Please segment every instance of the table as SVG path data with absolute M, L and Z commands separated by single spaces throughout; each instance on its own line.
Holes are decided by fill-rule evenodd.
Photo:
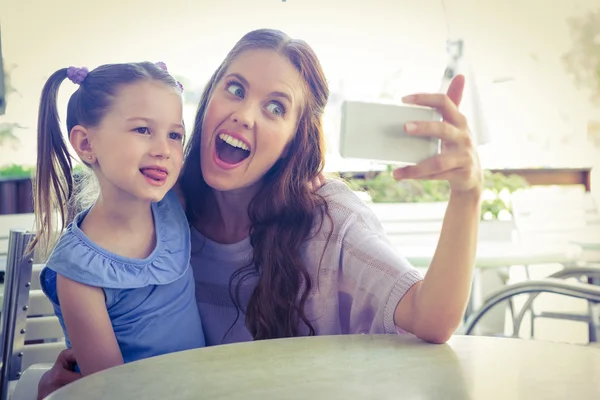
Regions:
M 600 399 L 600 350 L 580 346 L 514 339 L 468 336 L 455 336 L 445 345 L 434 345 L 423 342 L 410 335 L 346 335 L 272 340 L 218 346 L 166 355 L 124 365 L 89 376 L 60 389 L 46 399 L 53 400 L 84 398 L 89 399 L 257 399 L 443 399 L 447 400 L 486 399 Z

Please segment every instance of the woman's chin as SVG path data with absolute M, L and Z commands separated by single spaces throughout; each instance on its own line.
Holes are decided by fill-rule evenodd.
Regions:
M 250 181 L 246 179 L 237 179 L 232 176 L 225 176 L 218 174 L 214 174 L 203 172 L 204 178 L 207 185 L 211 188 L 216 191 L 223 192 L 227 192 L 240 191 L 251 190 L 255 191 L 257 187 L 257 183 L 254 179 Z
M 229 191 L 239 189 L 241 185 L 237 184 L 237 179 L 229 174 L 229 176 L 225 175 L 219 171 L 214 171 L 209 167 L 205 169 L 203 165 L 202 172 L 205 183 L 214 190 L 219 191 Z
M 245 189 L 256 188 L 258 184 L 261 180 L 260 176 L 265 174 L 258 171 L 249 174 L 247 167 L 242 165 L 241 167 L 230 169 L 224 169 L 219 166 L 212 159 L 203 157 L 201 163 L 201 168 L 203 177 L 206 184 L 214 190 L 224 192 L 241 190 Z

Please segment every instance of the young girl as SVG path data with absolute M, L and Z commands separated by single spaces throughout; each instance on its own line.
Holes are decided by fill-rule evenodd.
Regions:
M 84 376 L 120 364 L 161 354 L 205 346 L 205 340 L 195 300 L 193 275 L 190 266 L 190 229 L 178 197 L 171 189 L 177 181 L 182 164 L 184 128 L 182 124 L 182 87 L 166 70 L 165 64 L 139 63 L 103 65 L 92 71 L 71 67 L 58 70 L 47 81 L 42 91 L 38 128 L 38 152 L 34 199 L 38 233 L 34 246 L 40 255 L 52 248 L 52 236 L 57 230 L 64 231 L 53 250 L 40 277 L 43 290 L 51 301 L 65 333 L 66 343 L 76 354 L 78 367 Z M 58 89 L 65 78 L 80 86 L 69 99 L 66 119 L 69 141 L 80 159 L 94 172 L 99 189 L 92 205 L 76 215 L 65 231 L 66 223 L 77 210 L 75 195 L 80 199 L 87 192 L 75 189 L 71 159 L 60 129 L 56 102 Z

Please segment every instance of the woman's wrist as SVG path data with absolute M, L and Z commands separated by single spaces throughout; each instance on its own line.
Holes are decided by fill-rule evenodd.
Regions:
M 466 204 L 475 205 L 479 206 L 482 196 L 483 191 L 483 187 L 479 185 L 471 189 L 463 191 L 451 190 L 450 195 L 450 202 L 455 202 L 455 201 Z

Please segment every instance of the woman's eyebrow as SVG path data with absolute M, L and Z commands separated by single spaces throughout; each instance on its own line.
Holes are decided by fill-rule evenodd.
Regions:
M 241 75 L 237 73 L 231 73 L 227 75 L 227 78 L 232 77 L 236 78 L 237 79 L 245 86 L 249 88 L 250 86 L 249 82 Z
M 249 89 L 250 87 L 248 80 L 238 73 L 229 73 L 226 78 L 231 78 L 231 77 L 235 78 L 240 81 L 243 85 Z M 282 98 L 286 100 L 291 104 L 293 104 L 292 98 L 288 93 L 279 91 L 275 91 L 270 93 L 272 94 L 270 95 Z
M 272 92 L 271 95 L 282 98 L 286 99 L 290 104 L 293 104 L 293 102 L 290 95 L 284 92 L 276 91 L 274 92 Z

